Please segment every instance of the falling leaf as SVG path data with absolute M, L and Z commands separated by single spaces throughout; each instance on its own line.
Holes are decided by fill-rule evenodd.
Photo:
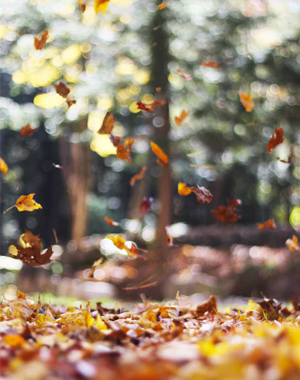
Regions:
M 115 136 L 112 134 L 110 134 L 110 139 L 112 143 L 115 146 L 113 147 L 118 147 L 119 143 L 120 145 L 122 140 L 120 137 L 116 136 Z
M 107 112 L 105 116 L 102 124 L 101 127 L 98 132 L 100 134 L 111 134 L 112 131 L 114 126 L 115 121 L 113 115 L 109 112 Z
M 187 117 L 188 116 L 190 112 L 188 111 L 182 110 L 180 116 L 177 117 L 176 115 L 175 120 L 175 122 L 179 127 Z
M 166 232 L 167 237 L 166 242 L 167 246 L 173 246 L 173 237 L 169 235 L 167 231 Z
M 191 189 L 194 193 L 196 196 L 196 200 L 200 203 L 208 204 L 212 202 L 213 196 L 207 188 L 201 187 L 198 184 L 197 187 L 192 187 Z
M 196 311 L 197 316 L 203 316 L 206 312 L 211 313 L 216 313 L 217 311 L 217 300 L 215 296 L 213 294 L 208 301 L 206 301 L 201 304 L 197 306 Z
M 158 6 L 159 9 L 161 10 L 165 9 L 168 5 L 169 3 L 168 2 L 164 3 L 164 2 L 159 5 Z
M 42 209 L 42 206 L 36 202 L 35 201 L 33 198 L 33 197 L 35 194 L 36 193 L 32 193 L 32 194 L 20 196 L 16 202 L 16 204 L 7 209 L 4 213 L 15 207 L 21 212 L 22 211 L 33 211 L 37 209 Z
M 241 206 L 242 202 L 240 199 L 234 198 L 235 199 L 227 200 L 228 207 L 234 208 L 233 207 Z
M 269 141 L 267 147 L 267 152 L 271 152 L 279 145 L 284 141 L 284 132 L 283 127 L 279 127 L 281 128 L 276 128 Z
M 299 251 L 300 249 L 298 242 L 298 239 L 296 235 L 293 235 L 292 239 L 287 239 L 286 243 L 285 243 L 287 247 L 288 247 L 290 251 L 295 252 Z
M 132 148 L 133 142 L 134 144 L 134 139 L 130 138 L 127 138 L 124 144 L 121 144 L 117 145 L 117 149 L 116 156 L 118 159 L 125 160 L 126 160 L 129 164 L 132 160 L 130 156 Z
M 130 183 L 131 186 L 135 186 L 134 185 L 137 180 L 141 180 L 144 176 L 144 175 L 147 170 L 147 166 L 143 166 L 140 172 L 136 174 L 131 178 Z
M 223 206 L 219 206 L 217 210 L 212 210 L 212 214 L 219 222 L 223 222 L 228 224 L 237 222 L 238 216 L 236 208 L 236 207 L 240 206 L 242 202 L 238 199 L 235 198 L 231 200 L 227 200 L 228 206 L 229 207 Z
M 68 98 L 67 97 L 70 92 L 70 89 L 62 82 L 60 81 L 59 83 L 54 85 L 55 89 L 58 94 L 64 98 Z
M 4 160 L 0 157 L 0 171 L 4 174 L 6 174 L 8 170 L 8 167 Z
M 275 223 L 273 219 L 270 219 L 265 222 L 260 224 L 258 224 L 258 229 L 275 229 L 276 227 Z
M 161 91 L 161 87 L 156 87 L 156 92 L 160 93 Z
M 140 205 L 140 212 L 144 215 L 145 215 L 150 212 L 151 208 L 151 205 L 153 201 L 153 198 L 150 197 L 147 201 L 147 199 L 145 196 L 144 198 Z
M 283 163 L 289 164 L 293 162 L 292 161 L 293 156 L 291 155 L 290 155 L 287 160 L 281 159 L 278 157 L 276 157 L 276 159 Z
M 206 67 L 215 68 L 219 67 L 220 64 L 214 61 L 210 61 L 206 62 L 202 62 L 201 65 Z
M 27 124 L 23 127 L 21 128 L 20 132 L 20 136 L 24 137 L 28 137 L 32 136 L 32 135 L 36 130 L 36 128 L 31 128 L 31 126 L 29 122 L 28 124 Z
M 138 109 L 151 113 L 153 113 L 154 109 L 150 107 L 149 107 L 143 103 L 139 101 L 137 103 Z
M 53 227 L 53 233 L 56 245 L 57 243 L 58 245 L 58 240 L 56 231 Z
M 146 106 L 150 107 L 148 106 L 153 107 L 158 107 L 166 104 L 166 101 L 155 101 L 157 100 L 154 101 L 148 105 Z
M 20 239 L 24 242 L 23 246 L 16 244 L 12 244 L 10 247 L 15 247 L 17 251 L 16 255 L 10 248 L 10 255 L 15 258 L 20 260 L 26 264 L 32 266 L 38 266 L 47 264 L 51 262 L 50 259 L 53 253 L 51 245 L 44 254 L 41 254 L 41 245 L 39 235 L 33 235 L 29 230 L 25 230 L 25 232 Z
M 248 93 L 246 94 L 240 91 L 239 92 L 240 100 L 242 104 L 247 112 L 251 112 L 254 107 L 255 107 L 255 103 L 254 103 L 250 94 L 251 93 Z
M 40 39 L 36 37 L 34 39 L 34 46 L 36 50 L 42 50 L 44 47 L 48 37 L 49 33 L 49 32 L 47 29 L 43 34 L 41 38 L 42 39 Z
M 107 217 L 104 217 L 104 221 L 111 226 L 119 226 L 121 225 L 117 222 L 116 222 L 113 220 Z
M 69 109 L 72 105 L 76 104 L 77 101 L 75 99 L 71 98 L 68 97 L 66 100 L 66 102 Z
M 177 71 L 183 78 L 187 80 L 187 81 L 192 80 L 192 76 L 183 72 L 178 68 Z
M 151 141 L 150 144 L 151 144 L 151 148 L 153 152 L 157 157 L 158 158 L 157 161 L 162 168 L 164 168 L 167 166 L 168 162 L 168 157 L 157 144 Z
M 125 239 L 122 236 L 114 234 L 109 234 L 111 235 L 107 235 L 106 238 L 112 241 L 115 246 L 121 250 L 125 249 L 124 250 L 128 253 L 128 255 L 136 257 L 137 255 L 137 247 L 133 244 L 132 243 L 130 248 L 127 247 Z
M 192 193 L 192 189 L 189 187 L 184 183 L 179 182 L 178 185 L 178 194 L 182 196 L 186 196 Z
M 95 3 L 94 8 L 96 13 L 98 13 L 100 10 L 104 14 L 108 6 L 110 0 L 94 0 Z

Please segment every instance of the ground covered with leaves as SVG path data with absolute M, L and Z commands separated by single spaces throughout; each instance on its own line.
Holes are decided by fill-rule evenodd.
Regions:
M 89 303 L 80 308 L 50 305 L 35 301 L 18 291 L 18 296 L 13 300 L 8 301 L 3 298 L 0 305 L 1 311 L 0 334 L 1 338 L 0 357 L 2 379 L 28 379 L 32 380 L 47 379 L 101 379 L 105 380 L 126 379 L 144 380 L 159 379 L 227 380 L 244 379 L 291 380 L 300 378 L 300 313 L 297 301 L 286 307 L 274 300 L 265 299 L 260 302 L 249 301 L 248 307 L 219 309 L 214 296 L 202 304 L 192 305 L 188 298 L 177 295 L 176 299 L 162 304 L 154 303 L 146 300 L 134 306 L 130 311 L 105 309 L 99 302 L 93 309 Z

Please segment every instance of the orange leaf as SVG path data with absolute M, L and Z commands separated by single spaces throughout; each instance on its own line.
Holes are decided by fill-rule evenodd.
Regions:
M 204 187 L 200 187 L 198 184 L 197 187 L 192 187 L 191 189 L 194 193 L 196 196 L 196 200 L 201 203 L 208 204 L 212 202 L 213 196 L 210 192 L 209 190 Z
M 153 201 L 153 198 L 150 197 L 148 201 L 146 197 L 144 197 L 144 198 L 140 205 L 140 212 L 144 215 L 145 215 L 150 212 L 151 208 L 151 205 Z
M 267 147 L 267 152 L 271 152 L 279 145 L 284 141 L 284 132 L 283 127 L 279 127 L 281 128 L 276 128 L 269 141 Z
M 42 50 L 44 48 L 46 41 L 48 37 L 49 32 L 47 29 L 43 34 L 41 38 L 42 39 L 34 38 L 34 46 L 36 50 Z
M 168 2 L 164 3 L 164 2 L 159 5 L 158 6 L 159 9 L 161 10 L 165 9 L 168 5 L 169 3 Z
M 215 68 L 219 67 L 220 64 L 214 61 L 210 61 L 206 62 L 202 62 L 201 65 L 206 67 Z
M 8 167 L 4 160 L 0 157 L 0 171 L 4 174 L 6 174 L 8 170 Z
M 254 103 L 250 94 L 251 93 L 248 93 L 246 94 L 240 91 L 239 92 L 240 100 L 242 104 L 245 108 L 247 112 L 251 112 L 254 107 L 255 107 L 255 103 Z
M 156 107 L 161 106 L 166 104 L 166 101 L 155 101 L 157 100 L 154 101 L 148 105 L 146 106 Z
M 227 200 L 228 207 L 232 207 L 231 208 L 238 206 L 241 206 L 242 202 L 240 199 L 239 199 L 233 198 L 235 199 Z
M 115 234 L 109 234 L 111 235 L 107 235 L 106 238 L 111 240 L 116 247 L 122 250 L 123 249 L 127 252 L 129 256 L 134 256 L 134 257 L 138 256 L 137 251 L 137 247 L 133 244 L 132 243 L 130 248 L 126 245 L 126 241 L 125 240 L 122 236 Z
M 168 157 L 157 144 L 151 141 L 150 144 L 151 144 L 151 148 L 153 152 L 158 158 L 157 162 L 159 163 L 162 168 L 165 168 L 168 163 Z
M 75 99 L 71 98 L 68 97 L 66 100 L 66 102 L 68 106 L 69 109 L 72 105 L 76 104 L 77 101 Z
M 105 217 L 104 220 L 105 222 L 111 226 L 120 226 L 120 224 L 109 218 Z
M 192 80 L 192 76 L 183 72 L 178 68 L 177 71 L 183 78 L 187 80 L 187 81 Z
M 56 92 L 61 96 L 64 98 L 68 98 L 67 97 L 70 92 L 70 89 L 62 82 L 60 81 L 59 83 L 54 85 L 55 87 Z
M 47 264 L 51 262 L 50 259 L 53 253 L 51 245 L 44 254 L 41 254 L 41 245 L 39 235 L 34 235 L 29 231 L 25 229 L 25 233 L 19 238 L 24 242 L 23 246 L 16 244 L 10 245 L 17 249 L 17 254 L 11 254 L 11 256 L 22 261 L 26 264 L 32 266 L 38 266 Z
M 298 239 L 296 235 L 293 235 L 292 239 L 288 239 L 285 244 L 286 244 L 286 245 L 289 249 L 290 251 L 295 252 L 300 250 L 299 244 L 298 243 Z
M 35 201 L 32 197 L 36 194 L 34 193 L 33 193 L 26 196 L 24 195 L 20 196 L 16 202 L 16 206 L 19 212 L 20 211 L 33 211 L 37 209 L 42 209 L 42 206 L 36 202 Z
M 36 130 L 36 128 L 33 129 L 29 123 L 27 124 L 23 127 L 21 128 L 20 132 L 20 136 L 24 137 L 28 137 L 32 136 L 32 135 Z
M 143 178 L 145 173 L 147 169 L 147 166 L 143 166 L 140 172 L 136 174 L 131 178 L 130 183 L 131 186 L 135 186 L 134 185 L 137 180 L 141 180 Z
M 119 144 L 121 144 L 121 138 L 117 136 L 115 136 L 112 134 L 110 134 L 110 139 L 112 143 L 115 146 L 113 147 L 118 147 Z
M 187 117 L 188 116 L 190 112 L 188 111 L 182 110 L 180 116 L 176 117 L 175 118 L 175 122 L 179 127 Z
M 94 8 L 96 13 L 98 13 L 100 10 L 103 14 L 106 10 L 110 0 L 94 0 L 95 3 Z
M 98 132 L 100 134 L 111 134 L 112 130 L 114 126 L 115 121 L 113 115 L 109 112 L 107 112 L 105 116 L 102 124 L 101 127 Z
M 5 343 L 10 346 L 14 348 L 18 348 L 23 346 L 26 342 L 24 338 L 20 335 L 16 334 L 8 334 L 3 337 L 4 343 Z
M 275 223 L 273 219 L 270 219 L 265 222 L 260 224 L 258 224 L 258 229 L 275 229 L 276 227 Z
M 184 183 L 179 182 L 178 185 L 178 194 L 182 196 L 186 196 L 192 193 L 192 189 L 189 187 Z
M 151 113 L 153 113 L 154 109 L 150 107 L 149 107 L 143 103 L 139 101 L 137 103 L 138 109 Z

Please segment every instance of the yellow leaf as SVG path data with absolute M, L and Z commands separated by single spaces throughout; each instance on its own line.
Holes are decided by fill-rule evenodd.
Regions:
M 98 313 L 96 320 L 96 325 L 99 330 L 106 330 L 108 329 L 106 325 L 101 318 L 99 314 Z
M 184 196 L 186 196 L 192 193 L 192 192 L 191 188 L 187 187 L 188 186 L 184 183 L 179 182 L 178 185 L 178 194 Z
M 6 174 L 8 170 L 8 167 L 4 160 L 0 157 L 0 172 L 1 170 L 3 174 Z
M 37 209 L 42 209 L 42 206 L 36 202 L 35 201 L 32 197 L 36 194 L 34 193 L 33 193 L 26 196 L 24 195 L 20 196 L 16 203 L 16 208 L 17 206 L 18 211 L 33 211 Z
M 104 14 L 108 6 L 110 0 L 94 0 L 95 2 L 94 8 L 96 13 L 98 13 L 100 10 Z

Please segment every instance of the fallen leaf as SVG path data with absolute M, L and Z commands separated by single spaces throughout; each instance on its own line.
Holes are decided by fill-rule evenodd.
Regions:
M 176 115 L 175 119 L 175 123 L 179 126 L 180 126 L 190 113 L 189 111 L 182 110 L 180 116 L 177 117 Z
M 183 78 L 187 80 L 187 81 L 192 80 L 192 76 L 183 72 L 178 68 L 177 71 Z
M 100 11 L 104 14 L 108 6 L 110 0 L 94 0 L 95 4 L 94 7 L 96 14 Z
M 204 187 L 200 187 L 198 184 L 197 187 L 192 187 L 191 189 L 196 196 L 196 200 L 200 203 L 208 204 L 212 202 L 213 196 L 209 190 Z
M 150 212 L 151 208 L 151 205 L 153 201 L 153 198 L 150 197 L 147 201 L 147 199 L 145 196 L 144 198 L 140 205 L 140 212 L 144 215 L 145 215 Z
M 184 183 L 179 182 L 178 185 L 178 194 L 182 196 L 186 196 L 192 193 L 192 189 L 189 187 Z
M 42 209 L 42 206 L 36 202 L 35 201 L 33 198 L 33 197 L 35 194 L 36 193 L 32 193 L 32 194 L 20 196 L 16 202 L 16 204 L 7 209 L 4 213 L 15 207 L 21 212 L 22 211 L 33 211 L 37 209 Z
M 140 172 L 136 174 L 131 178 L 130 183 L 131 186 L 135 186 L 134 185 L 137 180 L 141 180 L 144 176 L 144 175 L 147 170 L 147 166 L 143 166 Z
M 15 254 L 10 251 L 10 255 L 15 258 L 20 260 L 26 264 L 32 266 L 38 266 L 47 264 L 51 262 L 50 259 L 53 253 L 51 245 L 44 254 L 41 254 L 41 246 L 40 242 L 39 235 L 33 235 L 29 230 L 25 230 L 25 232 L 20 238 L 23 242 L 24 247 L 18 244 L 13 244 L 9 247 L 14 247 L 17 249 L 17 253 Z
M 104 217 L 104 221 L 111 226 L 119 226 L 121 225 L 117 222 L 116 222 L 113 220 L 107 217 Z
M 157 144 L 151 141 L 150 144 L 151 144 L 151 148 L 153 152 L 157 157 L 158 159 L 157 161 L 162 168 L 164 168 L 167 166 L 168 162 L 168 157 Z
M 199 318 L 199 316 L 203 316 L 206 312 L 211 313 L 216 313 L 217 311 L 217 300 L 215 296 L 213 295 L 211 295 L 209 300 L 204 302 L 196 307 L 196 314 Z
M 6 334 L 3 339 L 5 344 L 9 345 L 10 347 L 17 348 L 22 347 L 26 342 L 24 338 L 20 335 L 16 334 Z
M 72 105 L 76 104 L 77 101 L 75 99 L 71 98 L 68 97 L 66 100 L 66 102 L 69 109 Z
M 113 115 L 109 112 L 107 112 L 105 116 L 102 124 L 101 127 L 98 132 L 100 134 L 111 134 L 112 131 L 114 126 L 115 121 Z
M 270 219 L 265 222 L 260 224 L 258 224 L 258 229 L 275 229 L 276 227 L 276 225 L 273 219 Z
M 138 109 L 151 113 L 153 113 L 154 109 L 150 107 L 139 101 L 137 103 Z
M 70 89 L 62 82 L 61 81 L 57 84 L 54 84 L 55 89 L 58 94 L 64 98 L 68 98 L 67 97 L 70 92 Z
M 49 32 L 47 29 L 42 35 L 41 39 L 40 39 L 36 37 L 34 39 L 34 46 L 36 50 L 42 50 L 44 47 L 48 37 L 49 33 Z
M 295 252 L 299 251 L 300 249 L 297 236 L 295 235 L 293 235 L 292 239 L 287 239 L 286 243 L 285 243 L 287 247 L 288 247 L 290 251 Z
M 104 260 L 103 258 L 98 259 L 100 260 L 95 261 L 89 271 L 88 277 L 90 278 L 93 277 L 95 271 L 100 267 Z
M 4 160 L 0 157 L 0 171 L 4 174 L 6 174 L 8 170 L 8 167 Z
M 28 124 L 27 124 L 23 127 L 21 128 L 20 132 L 20 136 L 24 137 L 28 137 L 32 136 L 32 135 L 36 130 L 36 128 L 31 128 L 31 126 L 29 122 Z
M 269 141 L 267 147 L 267 152 L 271 152 L 279 145 L 284 141 L 284 132 L 283 127 L 279 127 L 281 128 L 276 128 Z
M 248 93 L 246 94 L 240 91 L 239 92 L 240 100 L 242 104 L 247 112 L 251 112 L 254 107 L 255 107 L 255 103 L 254 103 L 250 94 L 251 93 Z
M 220 64 L 214 61 L 210 61 L 206 62 L 202 62 L 201 65 L 206 67 L 215 68 L 219 67 Z
M 159 9 L 161 10 L 165 9 L 168 5 L 169 3 L 168 2 L 164 3 L 164 2 L 159 5 L 158 6 Z

